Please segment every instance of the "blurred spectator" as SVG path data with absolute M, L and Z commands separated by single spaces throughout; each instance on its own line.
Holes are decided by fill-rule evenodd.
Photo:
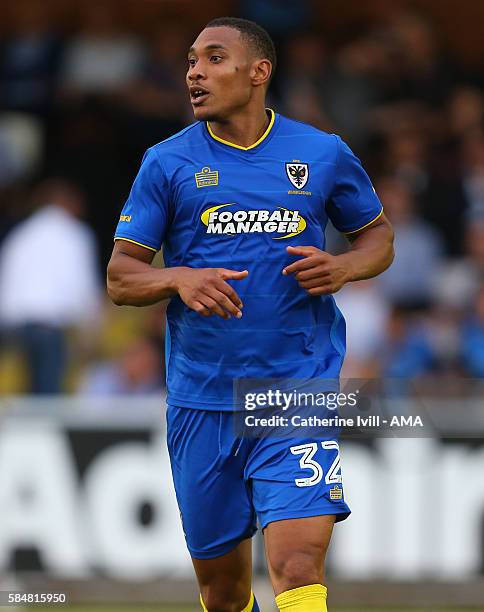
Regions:
M 445 241 L 447 254 L 453 256 L 462 255 L 465 245 L 465 230 L 469 219 L 484 217 L 484 132 L 480 129 L 465 133 L 454 147 L 453 163 L 444 165 L 445 176 L 442 172 L 433 178 L 423 201 L 423 207 L 422 211 L 426 220 L 436 227 Z
M 402 126 L 402 121 L 400 120 L 397 128 L 393 128 L 387 138 L 385 150 L 386 166 L 387 173 L 392 175 L 404 182 L 415 196 L 422 194 L 428 185 L 429 178 L 427 166 L 428 149 L 421 119 L 414 111 L 412 118 L 407 118 L 407 126 Z
M 43 150 L 43 132 L 41 122 L 33 116 L 20 113 L 5 113 L 0 116 L 0 188 L 4 188 L 20 180 L 28 180 L 32 178 L 40 167 Z
M 389 306 L 378 291 L 374 280 L 352 283 L 347 285 L 339 292 L 335 296 L 336 301 L 346 320 L 346 339 L 347 351 L 342 374 L 344 378 L 369 378 L 375 376 L 374 365 L 376 355 L 383 342 L 389 314 Z
M 43 113 L 48 111 L 54 96 L 62 46 L 60 38 L 49 22 L 48 8 L 45 2 L 34 0 L 30 2 L 11 2 L 8 7 L 11 12 L 12 30 L 3 42 L 0 42 L 0 108 L 8 110 L 25 111 L 32 113 Z
M 433 353 L 435 370 L 441 376 L 448 375 L 452 377 L 462 375 L 462 368 L 459 362 L 459 316 L 457 312 L 444 304 L 436 303 L 422 318 L 422 326 L 425 330 L 425 335 Z
M 116 361 L 94 364 L 86 372 L 79 388 L 80 394 L 93 395 L 132 395 L 154 393 L 161 390 L 164 386 L 163 365 L 159 344 L 153 339 L 146 337 L 134 341 Z
M 17 345 L 24 354 L 31 380 L 31 393 L 56 393 L 61 392 L 68 360 L 66 335 L 68 328 L 93 325 L 100 313 L 100 297 L 95 245 L 91 231 L 78 217 L 82 215 L 85 197 L 71 184 L 58 180 L 51 180 L 40 184 L 34 196 L 40 207 L 30 217 L 16 226 L 3 242 L 0 254 L 0 326 L 11 342 Z
M 101 2 L 91 3 L 82 4 L 82 23 L 80 31 L 74 39 L 70 41 L 66 48 L 62 68 L 62 85 L 69 93 L 109 93 L 130 82 L 137 74 L 142 64 L 144 52 L 142 47 L 135 37 L 121 32 L 116 21 L 115 6 Z
M 482 92 L 476 88 L 469 86 L 461 86 L 454 89 L 449 99 L 447 107 L 448 127 L 452 136 L 456 141 L 460 141 L 464 137 L 480 129 L 484 128 L 484 98 Z
M 468 134 L 463 141 L 463 148 L 462 152 L 464 165 L 463 174 L 463 184 L 467 202 L 467 212 L 470 217 L 479 217 L 484 218 L 484 131 L 480 130 Z
M 187 51 L 190 42 L 185 31 L 176 23 L 164 22 L 155 27 L 150 41 L 149 52 L 138 74 L 119 93 L 119 101 L 125 112 L 123 119 L 129 135 L 129 143 L 136 152 L 136 158 L 139 158 L 154 141 L 159 141 L 181 130 L 187 122 L 192 120 L 191 108 L 185 80 Z
M 185 78 L 188 43 L 187 34 L 178 24 L 163 22 L 155 29 L 150 42 L 149 53 L 144 62 L 140 71 L 127 86 L 123 93 L 124 99 L 129 102 L 132 108 L 144 115 L 149 115 L 171 119 L 179 122 L 183 103 L 185 103 L 188 119 L 189 103 Z
M 281 84 L 281 100 L 286 114 L 290 116 L 296 116 L 302 121 L 308 122 L 322 130 L 334 131 L 323 109 L 323 81 L 327 69 L 328 53 L 323 40 L 318 33 L 305 32 L 297 34 L 290 38 L 286 44 L 285 57 L 280 69 L 282 79 Z
M 284 0 L 245 0 L 241 3 L 240 10 L 244 17 L 255 21 L 267 29 L 273 37 L 277 40 L 297 30 L 303 30 L 309 25 L 311 16 L 310 4 L 308 0 L 300 0 L 297 4 L 288 2 Z
M 373 75 L 375 68 L 374 64 L 379 62 L 379 50 L 368 38 L 360 38 L 349 43 L 340 49 L 334 57 L 330 68 L 325 77 L 323 87 L 323 95 L 324 107 L 330 119 L 336 125 L 336 131 L 356 145 L 363 146 L 369 137 L 367 116 L 370 110 L 380 97 L 379 90 Z
M 472 377 L 484 377 L 484 286 L 481 287 L 474 301 L 473 311 L 463 323 L 461 333 L 462 360 L 467 374 Z
M 438 274 L 442 261 L 442 253 L 441 242 L 436 231 L 417 216 L 413 197 L 407 185 L 400 180 L 392 178 L 385 178 L 377 181 L 377 190 L 385 209 L 387 215 L 393 225 L 395 232 L 395 258 L 391 267 L 375 280 L 385 297 L 392 303 L 409 308 L 417 308 L 425 306 L 432 302 L 438 280 Z
M 466 247 L 464 256 L 460 258 L 454 258 L 446 261 L 439 275 L 439 281 L 437 287 L 437 295 L 438 301 L 448 308 L 463 312 L 472 301 L 484 279 L 484 217 L 470 220 L 466 232 L 465 243 Z
M 393 18 L 389 32 L 399 49 L 399 58 L 395 65 L 401 80 L 401 97 L 421 100 L 435 107 L 442 107 L 455 76 L 455 71 L 438 40 L 431 22 L 418 13 L 399 13 Z
M 378 352 L 378 358 L 381 376 L 388 379 L 415 379 L 429 373 L 436 364 L 436 360 L 428 332 L 422 322 L 417 319 L 408 316 L 408 312 L 396 307 L 391 312 L 385 332 L 385 338 Z

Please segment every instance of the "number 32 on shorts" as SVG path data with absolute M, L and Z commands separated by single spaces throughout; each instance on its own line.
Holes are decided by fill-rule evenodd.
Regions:
M 291 453 L 295 455 L 302 455 L 299 461 L 300 469 L 308 469 L 312 471 L 311 475 L 305 478 L 295 478 L 295 484 L 299 487 L 304 487 L 313 486 L 319 483 L 323 478 L 324 474 L 322 466 L 313 458 L 317 451 L 319 446 L 319 442 L 312 442 L 290 447 Z M 342 479 L 339 446 L 336 441 L 321 441 L 320 444 L 324 450 L 336 450 L 336 456 L 325 476 L 325 484 L 341 483 Z

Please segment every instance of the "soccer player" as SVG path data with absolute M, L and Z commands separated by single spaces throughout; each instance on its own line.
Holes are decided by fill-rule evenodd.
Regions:
M 291 440 L 273 436 L 256 439 L 235 436 L 233 425 L 233 380 L 240 378 L 337 378 L 345 353 L 344 321 L 331 296 L 347 282 L 370 278 L 384 271 L 393 260 L 392 231 L 361 163 L 339 137 L 282 116 L 265 107 L 265 96 L 277 61 L 270 35 L 255 23 L 237 18 L 218 18 L 207 25 L 188 52 L 187 84 L 196 122 L 147 151 L 116 229 L 114 250 L 108 268 L 108 292 L 115 304 L 143 306 L 171 297 L 167 313 L 167 431 L 173 478 L 187 543 L 199 583 L 204 611 L 259 611 L 251 586 L 251 539 L 258 520 L 263 530 L 268 566 L 279 610 L 308 612 L 327 610 L 323 566 L 334 523 L 347 517 L 350 511 L 343 497 L 337 441 L 324 438 Z M 349 238 L 351 249 L 335 257 L 324 251 L 324 230 L 328 219 Z M 151 267 L 152 258 L 163 245 L 165 269 Z

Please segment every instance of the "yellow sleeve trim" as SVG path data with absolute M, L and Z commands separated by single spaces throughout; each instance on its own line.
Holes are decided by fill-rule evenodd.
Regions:
M 374 219 L 371 220 L 371 221 L 359 228 L 348 232 L 342 232 L 346 235 L 352 234 L 360 231 L 364 229 L 370 225 L 375 221 L 381 217 L 383 213 L 383 207 L 381 211 Z
M 158 250 L 151 247 L 143 244 L 139 242 L 129 239 L 121 237 L 115 237 L 114 240 L 115 241 L 121 240 L 135 244 L 142 247 L 150 250 L 156 253 L 158 252 Z
M 275 119 L 275 114 L 273 110 L 269 108 L 265 109 L 271 113 L 271 118 L 269 124 L 267 128 L 261 137 L 253 144 L 247 147 L 241 146 L 230 142 L 221 138 L 214 134 L 208 121 L 206 123 L 207 128 L 210 135 L 215 140 L 231 147 L 246 151 L 254 148 L 258 146 L 269 134 L 273 126 Z

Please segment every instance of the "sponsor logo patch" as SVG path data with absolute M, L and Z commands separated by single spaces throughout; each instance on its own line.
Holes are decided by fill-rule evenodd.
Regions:
M 200 172 L 195 173 L 195 177 L 197 188 L 207 187 L 212 186 L 218 186 L 219 174 L 217 170 L 212 170 L 207 166 L 202 168 Z
M 336 484 L 334 487 L 330 488 L 329 492 L 330 494 L 330 499 L 333 500 L 341 500 L 343 497 L 343 490 L 339 487 Z
M 249 210 L 228 208 L 238 206 L 234 203 L 226 203 L 213 206 L 202 212 L 200 219 L 206 227 L 206 233 L 232 236 L 238 234 L 249 234 L 260 233 L 271 234 L 274 240 L 287 238 L 298 235 L 306 229 L 307 223 L 297 210 L 289 210 L 279 205 L 275 210 Z

